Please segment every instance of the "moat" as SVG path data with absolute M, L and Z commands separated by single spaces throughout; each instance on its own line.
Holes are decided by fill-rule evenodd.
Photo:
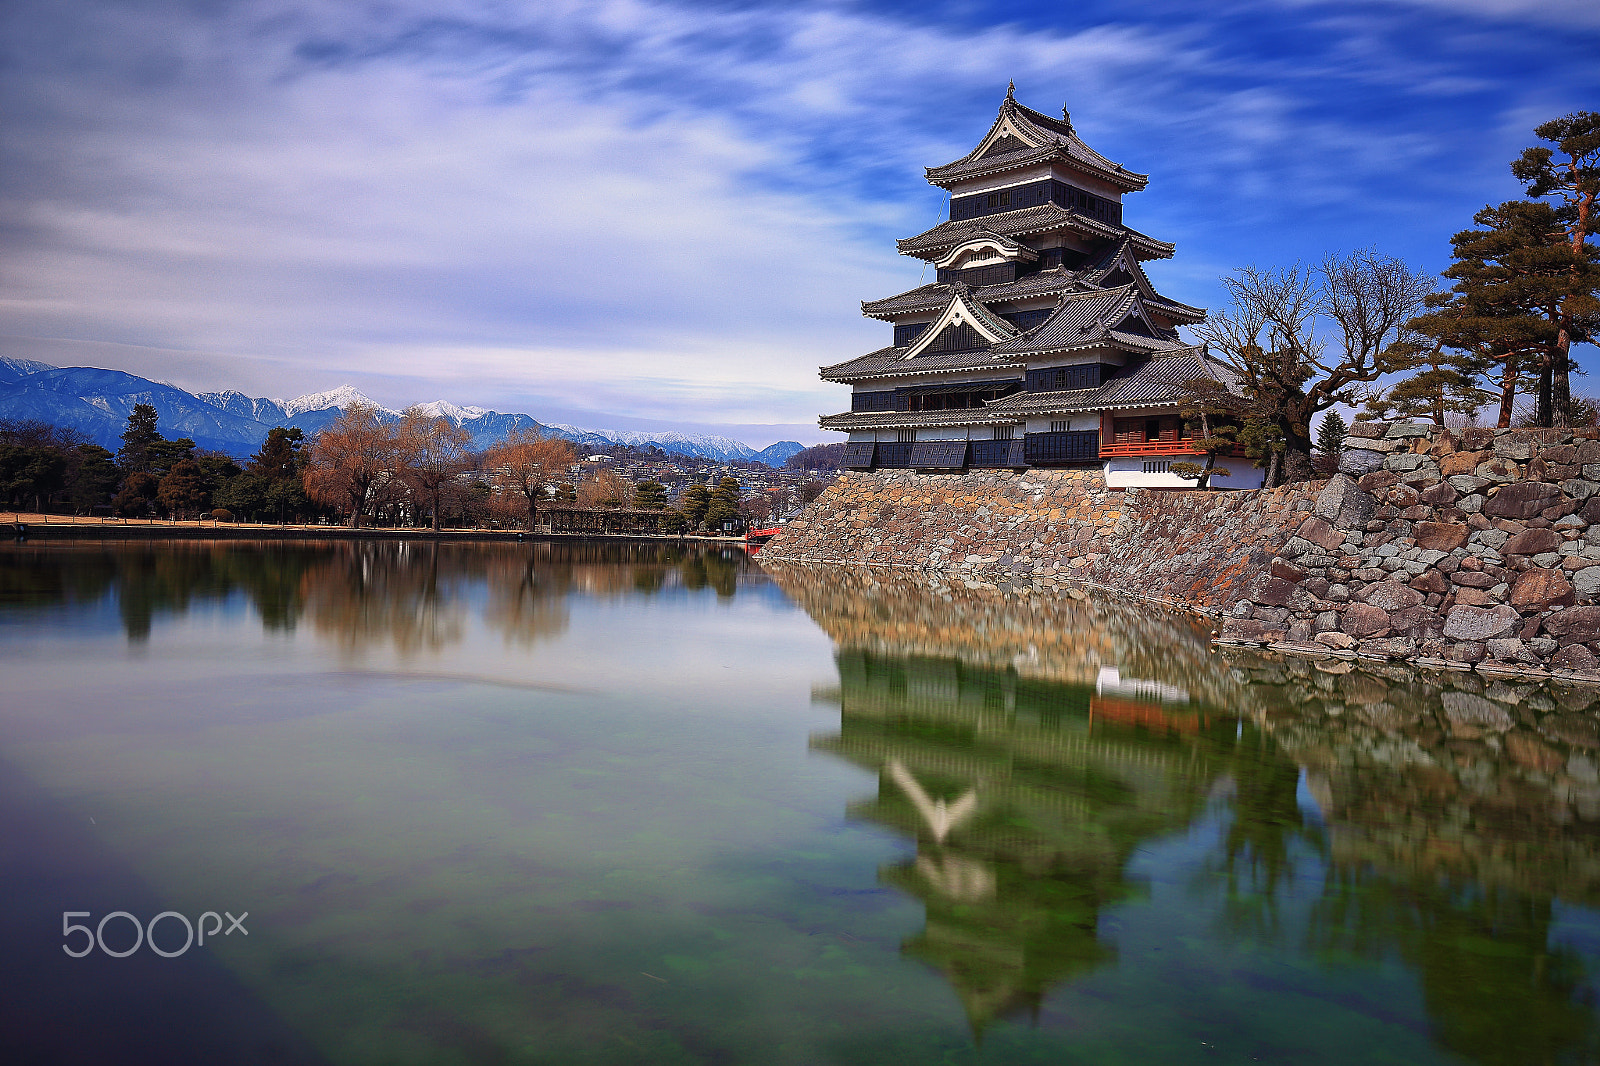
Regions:
M 940 576 L 759 563 L 737 550 L 657 545 L 55 541 L 0 546 L 0 882 L 7 886 L 0 1028 L 23 1061 L 402 1063 L 1576 1063 L 1600 1060 L 1600 690 L 1214 649 L 1210 622 L 1071 590 L 979 589 Z M 61 916 L 94 926 L 115 910 L 137 918 L 248 911 L 248 935 L 216 936 L 169 958 L 134 943 L 130 920 L 116 919 L 81 959 Z M 183 933 L 171 918 L 151 938 L 175 952 Z

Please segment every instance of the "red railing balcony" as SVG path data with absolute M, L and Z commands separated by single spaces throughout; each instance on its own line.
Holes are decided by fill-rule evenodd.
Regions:
M 1195 449 L 1193 438 L 1168 441 L 1116 442 L 1101 445 L 1100 452 L 1101 457 L 1132 456 L 1202 454 Z

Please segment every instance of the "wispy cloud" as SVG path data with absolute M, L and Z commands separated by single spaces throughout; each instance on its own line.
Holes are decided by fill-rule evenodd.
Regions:
M 1327 247 L 1384 242 L 1406 255 L 1444 242 L 1465 205 L 1495 198 L 1524 115 L 1595 87 L 1571 44 L 1547 51 L 1540 78 L 1516 77 L 1486 61 L 1478 24 L 1455 21 L 1420 46 L 1397 35 L 1433 13 L 1398 4 L 1361 10 L 1273 5 L 1076 9 L 1023 24 L 1008 9 L 927 9 L 916 18 L 857 4 L 686 6 L 640 0 L 351 4 L 253 0 L 215 6 L 22 3 L 6 16 L 0 86 L 8 102 L 0 217 L 8 235 L 0 325 L 11 355 L 94 341 L 106 351 L 171 353 L 180 383 L 286 394 L 354 379 L 388 403 L 446 394 L 463 402 L 685 422 L 803 423 L 842 402 L 814 370 L 884 343 L 888 327 L 859 320 L 856 303 L 914 286 L 921 266 L 894 257 L 891 240 L 933 225 L 943 202 L 919 169 L 961 155 L 984 130 L 1008 78 L 1038 107 L 1068 101 L 1086 138 L 1155 181 L 1128 209 L 1132 224 L 1180 243 L 1179 261 L 1155 270 L 1178 298 L 1208 303 L 1217 274 L 1240 262 L 1318 254 Z

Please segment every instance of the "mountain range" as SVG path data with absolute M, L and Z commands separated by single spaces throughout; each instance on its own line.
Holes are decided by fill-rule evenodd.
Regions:
M 242 458 L 258 450 L 269 429 L 279 426 L 298 427 L 309 436 L 333 422 L 352 402 L 368 403 L 388 417 L 399 418 L 399 412 L 383 408 L 349 385 L 287 400 L 251 397 L 234 390 L 193 394 L 178 387 L 119 371 L 85 367 L 58 368 L 41 362 L 0 357 L 0 420 L 32 420 L 75 430 L 94 442 L 113 450 L 120 446 L 127 419 L 137 404 L 148 404 L 157 410 L 160 432 L 169 438 L 189 437 L 202 449 L 219 451 Z M 446 418 L 470 432 L 474 449 L 488 448 L 519 428 L 568 439 L 580 448 L 595 451 L 617 446 L 658 447 L 666 452 L 721 461 L 754 460 L 776 467 L 803 448 L 794 441 L 779 442 L 759 451 L 730 437 L 667 432 L 619 432 L 541 423 L 528 414 L 500 412 L 442 401 L 419 405 L 429 415 Z

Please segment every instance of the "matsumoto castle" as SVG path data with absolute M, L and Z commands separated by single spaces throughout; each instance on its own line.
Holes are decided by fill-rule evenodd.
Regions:
M 1145 188 L 1149 179 L 1097 154 L 1077 136 L 1066 112 L 1057 120 L 1016 103 L 1012 87 L 988 133 L 968 156 L 926 171 L 928 181 L 950 193 L 950 220 L 897 244 L 900 252 L 935 265 L 936 283 L 861 305 L 864 314 L 893 324 L 893 345 L 821 370 L 822 379 L 852 385 L 850 412 L 823 416 L 820 427 L 848 432 L 847 468 L 907 468 L 930 471 L 1047 466 L 1101 466 L 1108 487 L 1194 487 L 1168 471 L 1174 461 L 1195 461 L 1179 416 L 1183 383 L 1204 376 L 1231 382 L 1229 371 L 1180 338 L 1175 327 L 1202 321 L 1206 312 L 1157 294 L 1140 263 L 1172 256 L 1175 247 L 1124 226 L 1122 196 Z M 1259 487 L 1263 473 L 1235 460 L 1230 477 L 1211 479 L 1219 487 Z

